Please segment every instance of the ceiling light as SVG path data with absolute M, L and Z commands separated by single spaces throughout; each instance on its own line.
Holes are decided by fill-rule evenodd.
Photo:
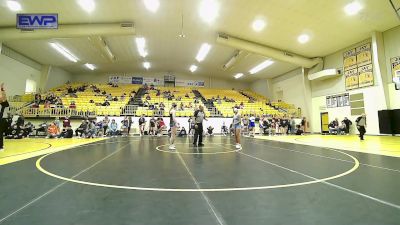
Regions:
M 203 61 L 209 52 L 211 48 L 211 45 L 207 44 L 209 43 L 204 43 L 199 50 L 199 51 L 196 57 L 196 60 L 199 62 Z
M 20 11 L 22 8 L 19 2 L 12 0 L 8 0 L 7 3 L 8 8 L 12 11 Z
M 136 38 L 136 43 L 138 51 L 140 56 L 145 57 L 148 55 L 146 48 L 146 42 L 145 38 L 141 37 L 140 38 Z
M 74 55 L 67 49 L 61 45 L 57 43 L 50 43 L 51 47 L 53 47 L 55 49 L 65 57 L 69 60 L 73 62 L 77 62 L 79 59 Z
M 253 30 L 255 30 L 257 32 L 261 31 L 262 30 L 263 30 L 266 25 L 266 22 L 264 20 L 260 19 L 257 19 L 253 21 L 252 26 Z
M 191 65 L 189 69 L 192 73 L 196 71 L 198 67 L 195 65 Z
M 91 70 L 95 70 L 97 68 L 92 64 L 87 63 L 85 64 L 84 64 L 87 68 Z
M 234 76 L 235 79 L 239 79 L 239 78 L 243 77 L 244 74 L 242 73 L 238 73 L 235 75 Z
M 257 73 L 262 70 L 266 68 L 274 63 L 273 61 L 268 59 L 269 60 L 267 60 L 256 66 L 249 71 L 250 74 L 254 74 Z
M 303 34 L 298 37 L 298 42 L 302 44 L 304 44 L 308 42 L 310 38 L 309 35 L 305 34 Z
M 361 4 L 359 2 L 355 1 L 353 2 L 348 4 L 344 7 L 344 11 L 345 11 L 347 15 L 354 15 L 358 13 L 362 8 Z
M 82 7 L 81 8 L 89 13 L 91 13 L 95 8 L 95 4 L 94 0 L 78 0 L 78 4 Z
M 218 2 L 215 1 L 217 0 L 202 0 L 200 4 L 199 12 L 200 16 L 205 22 L 210 23 L 214 21 L 217 17 L 219 13 L 219 6 Z
M 145 62 L 144 61 L 143 66 L 147 71 L 151 66 L 150 62 Z
M 145 7 L 150 11 L 154 13 L 157 11 L 160 5 L 160 4 L 159 0 L 144 0 Z

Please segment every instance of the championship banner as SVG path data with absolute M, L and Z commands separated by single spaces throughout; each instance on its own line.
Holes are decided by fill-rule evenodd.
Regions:
M 351 50 L 344 52 L 343 57 L 343 63 L 344 71 L 352 70 L 357 68 L 357 60 L 356 49 L 351 49 Z
M 374 81 L 373 68 L 372 64 L 370 64 L 358 68 L 359 86 L 360 88 L 363 87 L 373 86 L 374 85 Z
M 358 74 L 357 69 L 353 69 L 344 72 L 345 76 L 345 84 L 346 90 L 350 90 L 355 89 L 359 87 L 359 78 Z
M 360 67 L 367 65 L 372 64 L 371 44 L 372 43 L 366 43 L 368 44 L 365 44 L 356 48 L 357 62 L 357 66 Z
M 391 63 L 392 73 L 392 77 L 393 79 L 397 77 L 400 77 L 400 57 L 395 57 L 390 59 Z
M 164 79 L 162 78 L 150 78 L 144 77 L 143 80 L 143 84 L 158 86 L 163 86 L 164 84 Z

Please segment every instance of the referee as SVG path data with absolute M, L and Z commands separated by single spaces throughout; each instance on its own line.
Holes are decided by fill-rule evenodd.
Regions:
M 203 134 L 203 120 L 208 120 L 205 118 L 204 107 L 201 105 L 200 104 L 198 111 L 197 109 L 194 113 L 195 121 L 195 130 L 193 146 L 204 146 L 203 142 L 202 144 Z
M 0 152 L 4 151 L 4 140 L 3 133 L 6 131 L 7 127 L 7 123 L 5 119 L 3 116 L 6 108 L 9 107 L 9 102 L 8 104 L 6 93 L 4 88 L 4 84 L 3 82 L 0 86 Z

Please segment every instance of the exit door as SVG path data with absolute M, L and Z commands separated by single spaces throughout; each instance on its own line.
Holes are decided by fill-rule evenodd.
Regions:
M 329 123 L 329 119 L 328 112 L 323 112 L 325 113 L 321 113 L 321 132 L 322 134 L 327 133 L 329 133 L 329 129 L 328 127 Z

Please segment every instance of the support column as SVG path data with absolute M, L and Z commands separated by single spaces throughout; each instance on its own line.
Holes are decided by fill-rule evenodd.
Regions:
M 308 80 L 309 69 L 305 68 L 302 68 L 302 81 L 301 85 L 302 85 L 304 100 L 305 106 L 306 107 L 302 108 L 302 113 L 304 117 L 305 115 L 308 124 L 307 129 L 306 131 L 309 132 L 311 131 L 312 123 L 311 117 L 312 115 L 312 97 L 311 82 L 312 81 Z
M 372 33 L 372 42 L 371 44 L 372 48 L 372 52 L 373 68 L 375 76 L 375 85 L 377 85 L 382 93 L 384 93 L 384 95 L 385 99 L 382 99 L 381 109 L 379 110 L 383 110 L 388 109 L 389 104 L 390 106 L 389 89 L 388 84 L 392 82 L 389 78 L 387 71 L 385 59 L 386 59 L 385 54 L 383 36 L 384 35 L 380 32 L 376 31 Z

